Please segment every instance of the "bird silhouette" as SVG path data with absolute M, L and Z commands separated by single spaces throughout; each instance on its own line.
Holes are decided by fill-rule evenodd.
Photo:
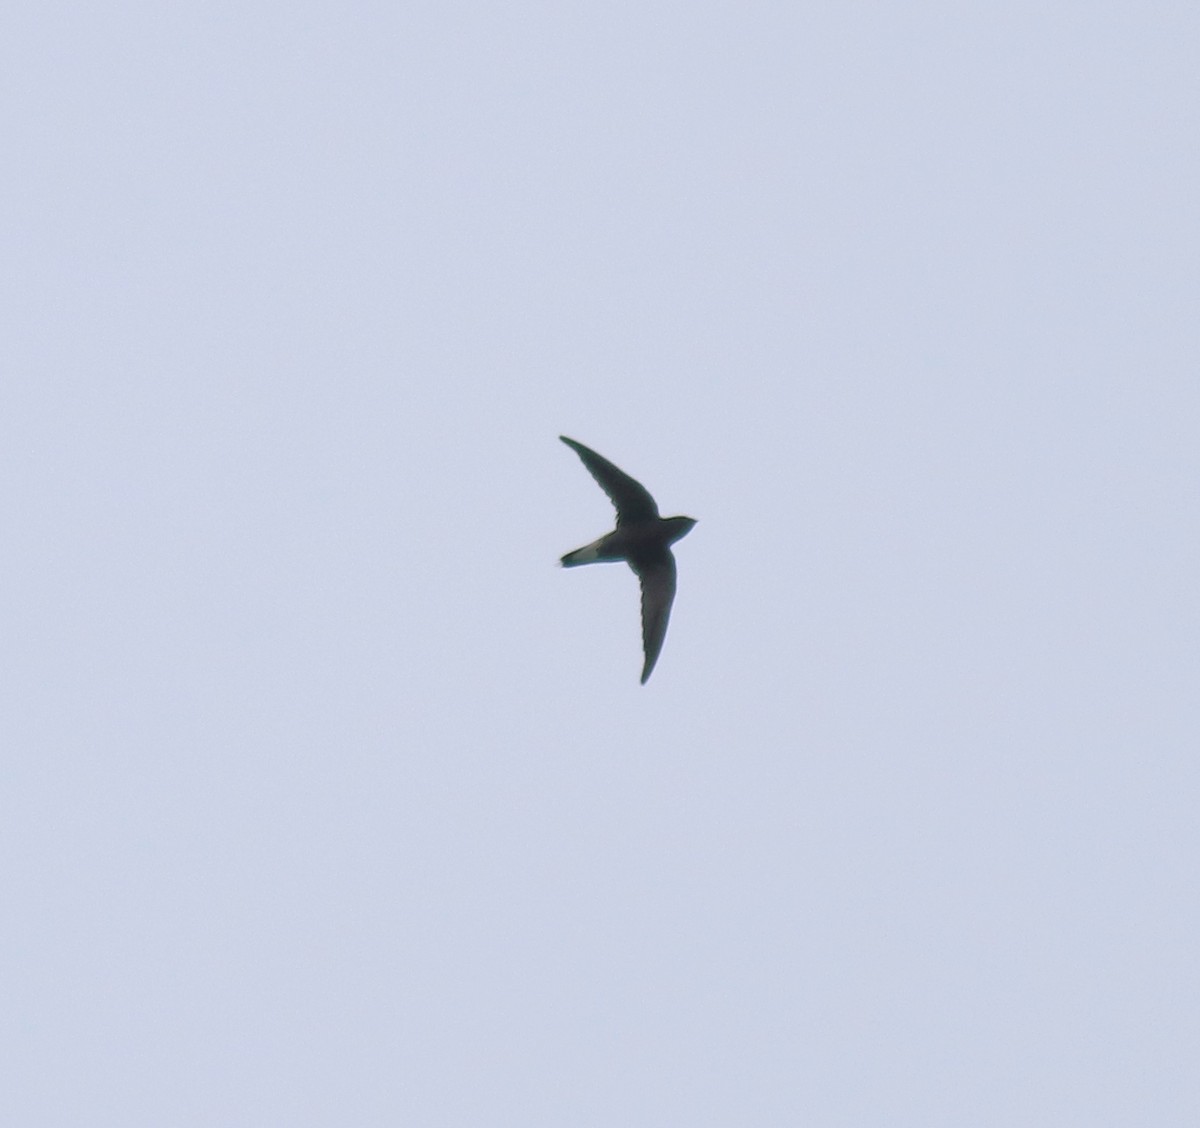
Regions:
M 697 521 L 687 516 L 660 517 L 656 502 L 644 486 L 588 447 L 564 435 L 561 440 L 577 453 L 585 466 L 613 503 L 617 516 L 615 529 L 592 543 L 563 555 L 561 565 L 571 567 L 598 562 L 626 561 L 640 580 L 641 591 L 644 664 L 640 681 L 644 685 L 655 666 L 662 648 L 676 589 L 676 565 L 670 545 L 690 532 Z

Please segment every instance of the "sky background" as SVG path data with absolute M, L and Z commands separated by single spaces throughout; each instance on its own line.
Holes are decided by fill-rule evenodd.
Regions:
M 0 1121 L 25 1128 L 847 1126 L 1193 1126 L 1200 1122 L 1200 15 L 1194 3 L 333 3 L 84 4 L 14 0 L 0 18 L 0 461 Z M 561 571 L 556 558 L 611 528 L 611 506 L 558 434 L 590 444 L 699 526 L 677 546 L 679 592 L 660 664 L 642 688 L 636 580 L 622 565 Z

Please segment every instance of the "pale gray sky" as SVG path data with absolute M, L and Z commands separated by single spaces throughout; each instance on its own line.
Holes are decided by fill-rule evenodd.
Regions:
M 1200 1124 L 1200 71 L 1200 10 L 1191 4 L 327 4 L 81 5 L 10 3 L 0 25 L 5 180 L 0 201 L 0 697 L 0 1121 L 28 1128 L 339 1126 L 1041 1128 Z M 558 434 L 592 445 L 700 525 L 678 546 L 679 596 L 660 664 L 643 689 L 635 578 L 620 565 L 559 571 L 556 557 L 610 528 L 611 508 Z

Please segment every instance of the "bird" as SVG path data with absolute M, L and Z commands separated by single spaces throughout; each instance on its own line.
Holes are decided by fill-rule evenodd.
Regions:
M 688 516 L 661 517 L 655 500 L 644 486 L 587 446 L 565 436 L 559 436 L 561 441 L 576 452 L 586 468 L 608 496 L 616 509 L 616 528 L 595 541 L 560 557 L 562 567 L 573 567 L 596 562 L 626 562 L 640 580 L 644 661 L 640 684 L 645 684 L 654 668 L 661 651 L 676 590 L 676 564 L 670 546 L 691 531 L 698 521 Z

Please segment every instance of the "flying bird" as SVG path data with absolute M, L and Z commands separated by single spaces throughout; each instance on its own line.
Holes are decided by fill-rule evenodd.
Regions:
M 616 529 L 595 541 L 563 556 L 560 564 L 570 567 L 596 562 L 626 561 L 638 577 L 641 585 L 643 642 L 645 659 L 640 681 L 645 685 L 661 652 L 676 588 L 676 567 L 670 545 L 690 532 L 697 521 L 687 516 L 660 517 L 657 504 L 645 487 L 588 447 L 562 435 L 561 440 L 578 454 L 584 465 L 611 500 L 617 512 Z

